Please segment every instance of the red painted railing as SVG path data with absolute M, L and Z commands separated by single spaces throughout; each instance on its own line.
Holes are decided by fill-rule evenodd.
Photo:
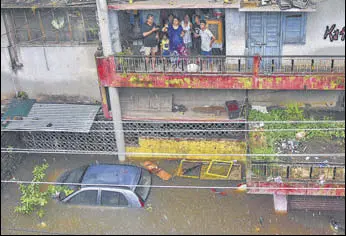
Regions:
M 119 57 L 98 57 L 97 62 L 98 72 L 101 85 L 111 87 L 136 87 L 159 88 L 184 88 L 207 89 L 259 89 L 292 90 L 345 90 L 345 57 L 339 56 L 292 56 L 278 57 L 270 56 L 266 57 L 224 56 L 218 56 L 209 58 L 203 57 L 162 58 L 158 57 L 148 61 L 143 56 Z

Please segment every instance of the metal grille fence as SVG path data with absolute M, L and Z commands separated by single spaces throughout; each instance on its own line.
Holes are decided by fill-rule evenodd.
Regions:
M 10 131 L 4 133 L 18 133 L 22 138 L 22 142 L 27 149 L 58 151 L 82 151 L 102 153 L 117 152 L 115 137 L 113 127 L 113 123 L 108 121 L 94 121 L 89 133 L 65 132 L 54 131 L 50 132 L 40 131 L 26 131 L 22 132 Z M 198 123 L 184 123 L 180 122 L 162 123 L 158 123 L 135 121 L 130 122 L 124 122 L 123 126 L 124 130 L 125 141 L 127 146 L 138 146 L 139 137 L 156 138 L 184 138 L 188 139 L 192 138 L 215 139 L 228 139 L 245 140 L 245 132 L 241 131 L 245 129 L 245 123 L 222 123 L 218 122 Z M 2 143 L 2 148 L 18 148 L 19 143 Z

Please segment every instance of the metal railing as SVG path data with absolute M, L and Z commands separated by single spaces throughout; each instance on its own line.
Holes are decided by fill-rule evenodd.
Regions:
M 325 73 L 345 73 L 345 56 L 284 56 L 280 57 L 274 56 L 263 56 L 261 62 L 260 72 L 265 73 Z
M 345 73 L 345 56 L 265 56 L 261 57 L 260 63 L 255 63 L 255 56 L 213 56 L 209 57 L 203 56 L 185 56 L 177 56 L 148 58 L 144 56 L 115 56 L 116 70 L 117 73 L 180 73 L 203 74 L 235 74 L 254 73 L 255 67 L 259 67 L 257 71 L 261 74 L 278 74 L 276 73 L 291 74 L 332 73 Z
M 177 56 L 166 57 L 158 57 L 146 59 L 144 56 L 116 56 L 115 59 L 117 67 L 117 73 L 169 73 L 181 72 L 190 73 L 251 73 L 252 69 L 248 61 L 249 57 L 236 57 L 214 56 L 210 57 L 200 56 L 181 57 Z
M 317 181 L 321 180 L 321 176 L 323 176 L 323 180 L 327 182 L 336 182 L 345 183 L 345 165 L 341 163 L 329 163 L 327 164 L 323 162 L 319 163 L 294 163 L 272 162 L 265 163 L 255 162 L 251 164 L 251 179 L 254 181 L 293 182 L 300 182 Z

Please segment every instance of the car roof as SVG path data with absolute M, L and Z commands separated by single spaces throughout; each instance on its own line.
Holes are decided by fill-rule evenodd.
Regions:
M 91 187 L 90 184 L 99 184 L 122 185 L 134 185 L 138 184 L 140 178 L 141 170 L 139 167 L 130 165 L 120 165 L 103 164 L 99 165 L 92 165 L 88 167 L 82 179 L 81 183 L 89 185 L 83 187 Z M 134 190 L 135 186 L 128 187 L 122 187 Z M 115 187 L 113 188 L 120 188 L 115 186 L 103 186 L 109 188 Z

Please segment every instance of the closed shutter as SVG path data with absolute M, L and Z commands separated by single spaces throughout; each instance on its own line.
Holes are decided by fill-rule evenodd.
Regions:
M 283 17 L 283 43 L 288 44 L 305 44 L 306 34 L 306 13 L 293 13 L 289 14 L 284 14 Z

